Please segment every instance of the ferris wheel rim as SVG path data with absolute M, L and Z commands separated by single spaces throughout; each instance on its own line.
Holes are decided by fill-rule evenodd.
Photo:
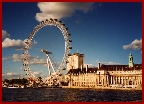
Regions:
M 61 32 L 64 38 L 65 44 L 65 49 L 64 53 L 63 58 L 58 68 L 59 69 L 55 71 L 59 72 L 57 71 L 62 71 L 65 67 L 66 69 L 66 67 L 68 56 L 70 53 L 70 49 L 72 49 L 71 44 L 70 46 L 70 42 L 72 42 L 72 40 L 70 40 L 70 35 L 72 34 L 69 34 L 67 30 L 69 29 L 65 27 L 65 24 L 61 23 L 61 21 L 56 20 L 58 19 L 53 19 L 51 18 L 49 19 L 44 20 L 46 21 L 42 21 L 36 26 L 34 28 L 30 33 L 30 34 L 26 40 L 25 38 L 25 40 L 24 44 L 25 42 L 24 50 L 25 50 L 23 54 L 23 59 L 24 65 L 23 63 L 24 69 L 25 72 L 26 70 L 26 76 L 27 74 L 30 78 L 31 77 L 35 78 L 35 75 L 31 72 L 28 61 L 28 51 L 29 49 L 32 45 L 32 41 L 36 33 L 42 28 L 49 25 L 55 26 L 60 29 Z

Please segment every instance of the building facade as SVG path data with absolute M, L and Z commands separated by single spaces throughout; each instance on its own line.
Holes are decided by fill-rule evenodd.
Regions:
M 68 76 L 69 74 L 69 86 L 72 87 L 103 87 L 126 88 L 141 88 L 142 86 L 142 64 L 134 64 L 133 59 L 133 57 L 131 53 L 129 56 L 129 60 L 128 65 L 103 65 L 105 64 L 100 65 L 100 63 L 98 63 L 98 67 L 90 68 L 89 69 L 87 65 L 86 68 L 80 67 L 75 67 L 77 68 L 72 67 L 68 67 L 70 68 L 67 74 Z M 79 61 L 77 60 L 78 58 L 74 60 L 77 66 Z M 74 65 L 73 62 L 72 64 Z
M 84 64 L 84 54 L 74 53 L 75 54 L 70 54 L 68 58 L 67 68 L 68 72 L 70 69 L 76 69 L 83 68 Z

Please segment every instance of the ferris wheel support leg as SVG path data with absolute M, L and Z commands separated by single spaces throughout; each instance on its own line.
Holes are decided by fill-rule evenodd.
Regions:
M 48 58 L 48 54 L 46 54 L 47 58 L 47 62 L 48 68 L 48 75 L 50 76 L 51 75 L 50 71 L 50 67 Z
M 55 73 L 55 72 L 54 68 L 50 59 L 48 55 L 47 54 L 48 57 L 47 57 L 49 61 L 54 73 Z

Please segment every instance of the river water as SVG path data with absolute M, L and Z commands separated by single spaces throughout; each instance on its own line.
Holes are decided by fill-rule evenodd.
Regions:
M 11 88 L 3 88 L 2 91 L 2 102 L 141 102 L 142 100 L 142 91 L 136 90 L 114 90 L 90 89 L 79 89 L 61 88 L 25 88 L 21 89 L 15 88 L 9 89 Z

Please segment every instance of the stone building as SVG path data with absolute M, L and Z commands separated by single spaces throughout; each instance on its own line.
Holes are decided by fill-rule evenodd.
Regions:
M 72 69 L 76 69 L 83 68 L 84 64 L 84 54 L 74 53 L 75 54 L 70 54 L 68 58 L 67 69 L 68 70 Z
M 134 64 L 133 59 L 133 57 L 131 53 L 129 56 L 129 60 L 128 65 L 103 65 L 105 64 L 100 65 L 100 63 L 98 63 L 98 67 L 93 68 L 89 68 L 87 64 L 86 68 L 80 67 L 68 67 L 70 68 L 67 74 L 68 76 L 69 74 L 69 86 L 72 87 L 113 87 L 134 88 L 142 87 L 142 64 Z M 78 62 L 81 63 L 77 60 L 78 58 L 74 60 L 76 62 L 70 61 L 77 64 L 76 65 L 78 66 Z M 69 63 L 69 65 L 75 65 L 70 63 Z M 78 55 L 80 55 L 79 53 Z

